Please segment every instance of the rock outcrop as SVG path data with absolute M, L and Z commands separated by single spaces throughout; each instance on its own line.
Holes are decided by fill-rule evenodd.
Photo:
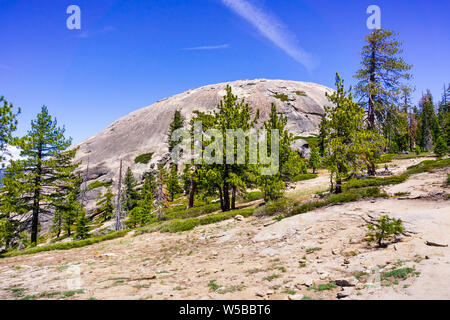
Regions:
M 234 94 L 246 100 L 254 111 L 260 109 L 260 120 L 267 120 L 271 107 L 271 103 L 275 103 L 278 111 L 288 117 L 288 129 L 296 136 L 309 136 L 318 133 L 318 127 L 325 106 L 328 102 L 324 93 L 333 91 L 325 86 L 312 83 L 278 80 L 257 79 L 259 80 L 245 80 L 216 84 L 190 90 L 172 97 L 161 100 L 152 105 L 134 112 L 116 121 L 100 133 L 78 144 L 79 150 L 76 157 L 77 161 L 82 161 L 81 170 L 87 173 L 86 169 L 89 163 L 88 184 L 95 181 L 106 182 L 117 182 L 120 161 L 122 158 L 124 169 L 130 167 L 137 176 L 141 176 L 155 163 L 167 155 L 167 132 L 175 110 L 179 110 L 188 122 L 192 117 L 194 110 L 209 111 L 214 110 L 225 93 L 226 85 L 231 85 Z M 89 193 L 87 206 L 89 210 L 93 208 L 93 200 L 103 188 L 96 188 Z M 309 145 L 303 140 L 297 140 L 295 146 L 308 157 Z M 147 163 L 134 163 L 137 156 L 152 153 L 151 160 Z

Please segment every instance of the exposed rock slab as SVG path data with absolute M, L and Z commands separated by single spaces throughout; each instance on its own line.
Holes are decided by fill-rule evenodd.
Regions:
M 88 183 L 98 180 L 105 182 L 113 181 L 114 185 L 117 181 L 120 160 L 122 159 L 124 168 L 130 167 L 136 175 L 141 176 L 155 163 L 167 155 L 168 141 L 167 132 L 175 111 L 179 109 L 188 122 L 192 118 L 194 109 L 205 112 L 215 109 L 220 100 L 226 93 L 226 86 L 230 85 L 237 96 L 246 100 L 255 112 L 259 108 L 262 122 L 267 119 L 271 109 L 271 104 L 275 103 L 279 112 L 288 117 L 288 128 L 295 136 L 307 136 L 318 133 L 318 126 L 324 111 L 324 105 L 328 104 L 325 94 L 333 91 L 325 86 L 312 83 L 278 80 L 257 79 L 259 80 L 243 80 L 225 83 L 221 83 L 190 90 L 166 99 L 161 100 L 149 106 L 131 113 L 113 123 L 101 132 L 78 144 L 79 150 L 76 157 L 77 161 L 82 161 L 81 169 L 85 172 L 89 163 Z M 104 188 L 100 188 L 90 192 L 87 196 L 87 209 L 92 209 L 98 194 Z M 147 153 L 153 153 L 152 159 L 149 164 L 134 163 L 135 157 Z M 303 140 L 297 140 L 296 145 L 307 157 L 309 153 L 309 145 Z M 287 99 L 276 98 L 275 95 L 281 95 Z

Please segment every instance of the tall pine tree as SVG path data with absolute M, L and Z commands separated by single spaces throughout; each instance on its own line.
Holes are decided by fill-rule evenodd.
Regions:
M 19 107 L 15 113 L 14 110 L 14 106 L 6 100 L 5 100 L 3 96 L 0 96 L 0 161 L 2 160 L 4 155 L 3 153 L 6 152 L 6 146 L 9 144 L 13 144 L 13 133 L 17 128 L 18 121 L 17 118 L 21 111 Z
M 71 139 L 66 139 L 64 135 L 66 129 L 58 127 L 56 119 L 53 119 L 44 105 L 36 119 L 31 122 L 31 128 L 25 137 L 19 139 L 18 144 L 21 149 L 21 155 L 24 159 L 15 161 L 7 170 L 8 179 L 4 179 L 5 187 L 15 190 L 5 195 L 14 198 L 14 212 L 26 213 L 31 212 L 31 242 L 36 245 L 38 235 L 39 219 L 42 214 L 52 215 L 61 195 L 58 191 L 61 186 L 69 183 L 78 164 L 72 163 L 77 149 L 65 150 L 71 145 Z
M 136 191 L 137 183 L 137 182 L 132 171 L 130 167 L 128 167 L 124 178 L 124 195 L 123 193 L 124 201 L 124 208 L 126 211 L 130 211 L 136 206 L 139 199 L 139 195 L 137 189 Z
M 185 119 L 184 118 L 181 114 L 181 110 L 176 110 L 174 114 L 173 119 L 169 127 L 168 138 L 169 136 L 169 152 L 172 152 L 173 148 L 177 145 L 178 142 L 171 139 L 172 133 L 178 129 L 183 128 Z
M 366 108 L 367 112 L 367 128 L 372 131 L 381 129 L 388 141 L 392 141 L 392 136 L 397 127 L 399 112 L 399 100 L 403 88 L 408 87 L 403 82 L 409 80 L 411 76 L 408 71 L 413 67 L 405 63 L 403 59 L 400 55 L 402 53 L 401 44 L 396 38 L 397 35 L 391 31 L 382 29 L 377 29 L 370 33 L 365 39 L 367 43 L 363 48 L 361 66 L 354 77 L 358 80 L 355 90 L 362 106 Z M 375 175 L 375 163 L 376 159 L 368 159 L 370 163 L 368 170 L 369 175 Z

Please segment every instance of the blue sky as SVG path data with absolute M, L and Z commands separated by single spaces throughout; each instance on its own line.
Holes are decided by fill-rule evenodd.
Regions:
M 405 60 L 414 65 L 415 104 L 423 91 L 429 88 L 436 98 L 440 97 L 444 83 L 450 83 L 450 43 L 448 33 L 450 29 L 450 1 L 426 1 L 286 0 L 97 0 L 0 0 L 0 94 L 23 109 L 17 134 L 22 135 L 28 130 L 30 122 L 44 103 L 77 143 L 97 133 L 117 119 L 135 110 L 149 105 L 160 99 L 194 88 L 213 83 L 243 79 L 267 78 L 314 82 L 333 87 L 335 72 L 340 72 L 348 85 L 354 83 L 352 76 L 360 65 L 359 53 L 364 43 L 364 37 L 369 31 L 366 26 L 368 5 L 375 4 L 381 8 L 383 28 L 396 30 L 403 42 Z M 66 9 L 71 3 L 81 7 L 81 30 L 69 30 L 66 26 Z

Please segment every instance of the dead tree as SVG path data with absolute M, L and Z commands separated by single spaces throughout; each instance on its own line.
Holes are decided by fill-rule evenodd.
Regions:
M 122 174 L 122 159 L 120 162 L 119 176 L 118 189 L 117 201 L 116 214 L 116 221 L 115 230 L 117 231 L 122 230 L 121 213 L 121 194 Z

